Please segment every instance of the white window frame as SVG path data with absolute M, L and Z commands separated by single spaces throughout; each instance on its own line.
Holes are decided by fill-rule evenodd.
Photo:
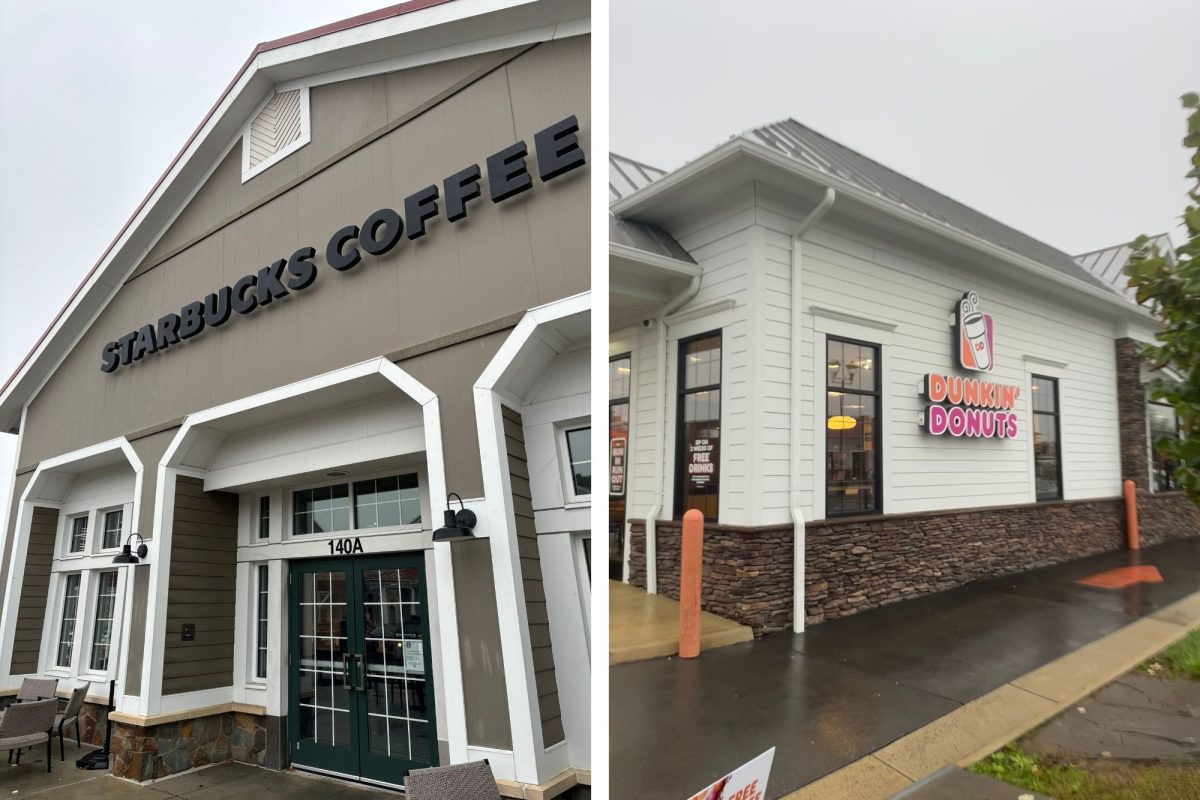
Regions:
M 59 558 L 76 559 L 85 558 L 89 555 L 95 528 L 95 509 L 71 514 L 64 513 L 60 515 L 60 538 Z M 83 548 L 77 552 L 71 549 L 74 536 L 74 531 L 75 522 L 80 519 L 87 519 L 87 527 L 84 540 Z
M 118 553 L 130 533 L 130 518 L 132 503 L 118 505 L 101 508 L 96 511 L 96 521 L 98 525 L 94 552 Z M 118 541 L 115 547 L 104 547 L 103 539 L 105 531 L 105 525 L 108 513 L 122 512 L 122 521 L 118 536 Z
M 43 645 L 41 653 L 41 673 L 62 679 L 74 679 L 95 683 L 104 683 L 117 678 L 124 632 L 128 627 L 126 596 L 130 568 L 112 564 L 111 556 L 105 555 L 53 565 L 49 590 L 53 602 L 47 604 L 54 612 L 48 616 L 43 632 Z M 94 635 L 98 596 L 99 576 L 103 572 L 117 572 L 117 582 L 112 631 L 109 640 L 110 655 L 107 670 L 99 671 L 90 669 L 90 657 Z M 80 585 L 75 624 L 75 635 L 70 663 L 67 667 L 57 665 L 57 654 L 63 612 L 67 575 L 80 574 Z
M 1145 391 L 1145 404 L 1147 408 L 1145 420 L 1148 466 L 1148 485 L 1152 493 L 1165 493 L 1182 491 L 1178 489 L 1169 489 L 1159 490 L 1156 483 L 1155 466 L 1155 451 L 1154 444 L 1155 438 L 1150 419 L 1149 406 L 1154 405 L 1170 409 L 1176 424 L 1175 438 L 1180 441 L 1183 437 L 1179 427 L 1178 414 L 1172 404 L 1164 402 L 1151 400 L 1149 392 Z
M 426 465 L 422 463 L 388 470 L 357 474 L 352 471 L 346 476 L 284 486 L 282 490 L 281 504 L 283 512 L 281 522 L 283 529 L 282 542 L 320 541 L 334 539 L 418 532 L 431 528 L 430 524 L 432 519 Z M 420 523 L 403 525 L 360 528 L 354 527 L 355 517 L 355 497 L 352 485 L 358 481 L 372 480 L 414 474 L 417 478 L 422 518 Z M 351 524 L 350 529 L 317 533 L 296 534 L 293 529 L 293 501 L 295 492 L 335 485 L 344 484 L 348 485 L 350 506 Z M 253 533 L 257 536 L 257 528 L 255 524 Z M 257 524 L 257 514 L 253 520 Z
M 555 442 L 559 462 L 565 508 L 569 508 L 590 505 L 592 494 L 576 494 L 570 451 L 567 438 L 568 432 L 585 428 L 589 430 L 589 441 L 592 427 L 590 417 L 580 417 L 570 420 L 555 422 Z M 595 460 L 593 452 L 591 459 L 593 483 L 595 478 Z

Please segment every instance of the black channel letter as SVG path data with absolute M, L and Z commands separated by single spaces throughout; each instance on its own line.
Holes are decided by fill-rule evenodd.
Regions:
M 288 260 L 287 265 L 287 270 L 290 276 L 287 282 L 287 286 L 290 290 L 297 291 L 305 289 L 315 281 L 317 275 L 316 266 L 312 261 L 315 256 L 315 250 L 311 247 L 303 247 L 294 252 Z M 354 228 L 355 236 L 358 228 Z M 357 257 L 357 248 L 355 252 Z
M 363 222 L 359 242 L 363 250 L 372 255 L 383 255 L 395 246 L 399 240 L 403 231 L 403 221 L 395 210 L 384 208 L 373 213 Z M 380 227 L 386 228 L 384 238 L 380 238 Z
M 531 188 L 532 181 L 527 169 L 525 158 L 528 154 L 526 142 L 519 141 L 490 156 L 486 160 L 491 199 L 497 203 Z
M 586 162 L 584 154 L 578 143 L 578 123 L 576 115 L 572 115 L 536 133 L 534 138 L 540 179 L 544 182 L 584 165 Z
M 478 164 L 473 164 L 444 180 L 444 195 L 447 218 L 451 223 L 467 217 L 466 205 L 468 201 L 480 197 L 481 193 L 479 181 L 481 177 L 480 169 Z
M 340 271 L 349 270 L 359 263 L 361 255 L 357 247 L 351 247 L 348 253 L 343 253 L 342 249 L 346 243 L 357 238 L 359 234 L 358 226 L 352 225 L 339 229 L 329 240 L 326 251 L 326 262 L 334 269 Z M 291 288 L 301 288 L 296 285 Z
M 435 185 L 430 185 L 409 196 L 405 200 L 405 215 L 409 228 L 407 236 L 411 241 L 426 235 L 425 222 L 438 214 L 437 200 L 439 196 L 438 189 Z

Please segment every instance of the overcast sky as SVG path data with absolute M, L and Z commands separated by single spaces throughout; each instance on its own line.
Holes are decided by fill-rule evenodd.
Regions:
M 679 167 L 743 130 L 790 117 L 927 185 L 1073 255 L 1178 226 L 1186 189 L 1187 153 L 1180 144 L 1186 122 L 1177 98 L 1187 90 L 1200 90 L 1200 1 L 1184 0 L 1144 2 L 1101 0 L 1005 0 L 1001 2 L 858 0 L 854 2 L 715 2 L 711 0 L 611 0 L 611 144 L 613 151 L 663 168 Z
M 209 0 L 161 2 L 122 0 L 63 2 L 56 0 L 0 0 L 0 254 L 0 384 L 10 375 L 220 95 L 256 44 L 388 5 L 386 0 Z M 7 497 L 15 437 L 0 434 L 0 506 Z

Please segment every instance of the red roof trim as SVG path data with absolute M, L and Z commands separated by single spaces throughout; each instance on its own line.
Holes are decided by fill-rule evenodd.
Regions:
M 412 0 L 348 18 L 257 45 L 168 166 L 117 233 L 95 264 L 72 293 L 70 297 L 0 389 L 0 396 L 5 393 L 41 346 L 109 255 L 114 247 L 155 194 L 237 83 L 259 54 L 300 42 L 453 1 L 451 0 Z

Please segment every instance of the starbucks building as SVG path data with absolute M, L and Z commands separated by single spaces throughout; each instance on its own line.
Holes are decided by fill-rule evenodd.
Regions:
M 274 769 L 294 768 L 397 787 L 410 769 L 488 759 L 504 796 L 554 798 L 590 781 L 589 526 L 591 471 L 589 405 L 589 8 L 582 0 L 415 1 L 259 45 L 79 288 L 47 286 L 70 300 L 0 392 L 0 429 L 19 435 L 17 466 L 0 561 L 0 694 L 12 696 L 27 677 L 57 678 L 60 696 L 88 682 L 84 736 L 98 745 L 112 721 L 112 772 L 139 782 L 230 759 Z

